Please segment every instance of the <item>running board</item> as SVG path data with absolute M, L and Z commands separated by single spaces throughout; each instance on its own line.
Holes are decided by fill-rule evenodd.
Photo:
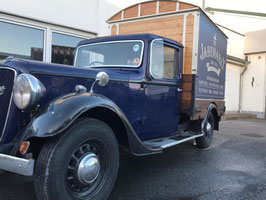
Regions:
M 189 134 L 191 135 L 181 135 L 173 137 L 168 138 L 164 138 L 152 140 L 148 140 L 143 142 L 144 144 L 150 148 L 154 149 L 159 148 L 163 149 L 180 144 L 203 136 L 204 134 L 193 135 Z

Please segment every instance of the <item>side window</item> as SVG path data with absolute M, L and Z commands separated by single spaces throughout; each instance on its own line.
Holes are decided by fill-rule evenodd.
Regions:
M 178 53 L 177 49 L 174 48 L 170 46 L 168 46 L 161 40 L 154 40 L 151 45 L 150 67 L 150 71 L 152 76 L 156 79 L 173 79 L 177 77 Z

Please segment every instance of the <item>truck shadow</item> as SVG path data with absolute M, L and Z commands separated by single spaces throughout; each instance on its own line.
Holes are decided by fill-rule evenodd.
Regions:
M 129 154 L 125 154 L 121 155 L 119 172 L 115 186 L 109 200 L 128 199 L 126 200 L 135 199 L 151 199 L 147 197 L 157 192 L 163 192 L 165 187 L 177 187 L 177 183 L 184 181 L 185 175 L 193 170 L 194 167 L 187 167 L 195 164 L 195 162 L 205 162 L 207 161 L 200 156 L 202 151 L 194 146 L 190 142 L 165 150 L 163 154 L 150 155 L 150 156 L 137 157 Z M 26 177 L 10 173 L 5 173 L 0 176 L 0 194 L 1 192 L 0 200 L 17 200 L 19 195 L 19 200 L 35 200 L 37 199 L 35 195 L 33 181 L 32 177 Z M 182 176 L 176 176 L 178 172 Z M 173 182 L 173 177 L 175 181 Z
M 211 149 L 202 150 L 195 147 L 189 142 L 165 150 L 163 154 L 159 154 L 140 157 L 133 156 L 128 154 L 121 156 L 119 174 L 114 188 L 109 200 L 128 199 L 126 200 L 145 199 L 185 199 L 173 191 L 184 190 L 183 182 L 188 181 L 188 177 L 195 172 L 200 165 L 207 165 L 211 160 L 212 155 L 208 153 Z M 187 195 L 186 200 L 194 199 L 194 197 L 190 198 Z M 166 193 L 170 194 L 166 197 L 161 196 Z

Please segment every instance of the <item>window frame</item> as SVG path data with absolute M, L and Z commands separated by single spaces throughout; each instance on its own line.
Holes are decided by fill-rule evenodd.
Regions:
M 78 67 L 76 66 L 76 62 L 77 56 L 79 49 L 79 48 L 89 46 L 101 44 L 115 43 L 130 42 L 141 42 L 142 44 L 141 52 L 140 61 L 139 65 L 135 66 L 119 65 L 97 66 L 89 67 L 92 68 L 99 68 L 103 67 L 108 68 L 116 67 L 127 68 L 133 68 L 131 69 L 139 68 L 142 64 L 144 53 L 144 48 L 145 44 L 143 40 L 137 40 L 131 39 L 133 40 L 118 40 L 102 42 L 94 43 L 89 44 L 81 45 L 76 49 L 74 62 L 74 66 Z M 81 66 L 84 68 L 88 68 L 88 66 Z
M 26 27 L 34 28 L 37 29 L 42 30 L 44 31 L 43 40 L 43 57 L 42 62 L 44 62 L 51 63 L 52 37 L 52 31 L 58 32 L 59 33 L 68 35 L 73 36 L 81 37 L 86 39 L 87 38 L 89 39 L 97 37 L 97 33 L 88 31 L 89 30 L 78 29 L 74 27 L 68 27 L 61 24 L 53 23 L 32 18 L 25 17 L 23 16 L 0 12 L 0 21 L 13 24 L 16 25 L 20 25 Z
M 166 77 L 160 78 L 155 78 L 157 77 L 152 74 L 152 46 L 155 41 L 162 41 L 163 45 L 174 49 L 176 50 L 178 55 L 177 58 L 178 60 L 179 58 L 179 52 L 180 54 L 179 48 L 175 45 L 169 43 L 165 41 L 161 38 L 157 38 L 159 39 L 154 39 L 150 44 L 150 52 L 149 57 L 150 55 L 149 62 L 149 73 L 152 78 L 152 79 L 157 80 L 165 81 L 170 82 L 168 81 L 172 82 L 174 81 L 176 82 L 178 78 L 179 68 L 179 63 L 177 59 L 176 68 L 176 77 L 174 78 L 164 78 Z
M 22 27 L 30 28 L 43 31 L 43 54 L 42 61 L 43 63 L 46 57 L 46 41 L 47 29 L 44 27 L 39 26 L 26 23 L 20 22 L 21 21 L 11 20 L 0 17 L 0 22 L 8 23 L 11 24 L 19 26 L 24 26 Z
M 53 39 L 53 33 L 61 34 L 64 35 L 68 36 L 75 37 L 83 38 L 83 40 L 90 39 L 94 38 L 91 36 L 87 36 L 87 35 L 71 33 L 66 31 L 62 31 L 57 29 L 52 29 L 54 28 L 50 29 L 49 36 L 46 36 L 50 38 L 49 39 L 48 45 L 50 54 L 47 57 L 47 62 L 52 63 L 52 49 L 53 41 L 52 37 Z M 76 52 L 74 53 L 74 57 L 76 57 Z M 57 64 L 55 63 L 53 63 L 53 64 Z M 73 65 L 75 62 L 74 60 L 74 62 Z M 76 51 L 78 50 L 74 50 Z

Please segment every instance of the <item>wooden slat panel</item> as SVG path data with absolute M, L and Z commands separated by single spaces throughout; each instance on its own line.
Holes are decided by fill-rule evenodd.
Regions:
M 182 92 L 182 98 L 181 99 L 186 101 L 190 101 L 192 97 L 192 96 L 191 92 Z
M 156 14 L 156 10 L 157 2 L 155 1 L 151 2 L 146 2 L 141 4 L 141 10 L 140 15 L 143 16 L 149 15 Z
M 140 3 L 141 7 L 141 11 L 140 15 L 143 16 L 156 14 L 157 6 L 157 1 L 148 1 L 150 2 L 146 2 Z M 159 7 L 158 9 L 159 13 L 163 13 L 170 12 L 168 13 L 175 12 L 177 8 L 177 1 L 170 1 L 162 0 L 160 1 L 159 2 Z M 126 17 L 129 18 L 136 16 L 136 12 L 135 8 L 133 10 L 132 7 L 139 7 L 137 6 L 140 4 L 136 4 L 136 5 L 128 7 L 129 8 L 124 9 L 124 13 L 126 13 Z M 197 6 L 196 6 L 182 2 L 178 2 L 179 4 L 179 10 L 191 9 L 192 8 L 197 8 Z M 108 22 L 111 22 L 115 20 L 120 20 L 122 15 L 121 16 L 121 12 L 117 14 L 108 19 Z
M 199 111 L 194 115 L 193 116 L 193 120 L 202 119 L 205 117 L 208 106 L 212 103 L 215 103 L 218 109 L 218 116 L 222 116 L 224 113 L 224 111 L 225 101 L 208 100 L 207 100 L 201 99 L 203 100 L 195 100 L 195 110 Z
M 191 111 L 192 107 L 192 101 L 193 85 L 193 76 L 190 74 L 184 74 L 182 78 L 182 88 L 181 105 L 181 111 L 183 112 L 190 109 Z
M 191 92 L 192 88 L 192 82 L 184 82 L 182 86 L 182 92 L 186 92 L 187 91 Z
M 196 6 L 188 4 L 181 2 L 179 2 L 179 10 L 183 10 L 188 9 L 196 8 Z
M 122 18 L 122 11 L 118 13 L 108 20 L 110 21 L 121 20 Z
M 138 11 L 139 5 L 135 5 L 135 6 L 130 7 L 125 10 L 124 13 L 124 19 L 136 17 L 138 16 Z
M 136 22 L 131 22 L 119 25 L 119 34 L 123 34 L 142 33 L 149 33 L 154 34 L 165 37 L 180 42 L 182 42 L 183 36 L 183 28 L 184 16 L 182 15 L 180 16 L 168 17 L 149 20 L 145 20 Z
M 182 91 L 181 102 L 186 102 L 184 103 L 191 102 L 192 96 L 193 87 L 192 80 L 193 79 L 191 74 L 184 74 L 182 78 Z
M 182 81 L 183 82 L 192 82 L 193 78 L 191 74 L 187 75 L 189 74 L 185 74 L 184 76 L 183 74 Z
M 111 29 L 111 35 L 117 35 L 117 26 L 115 25 L 113 25 Z
M 160 1 L 159 4 L 159 13 L 163 13 L 167 12 L 176 11 L 176 6 L 177 2 L 171 1 Z
M 192 59 L 193 43 L 194 25 L 194 16 L 191 14 L 187 16 L 186 25 L 186 35 L 185 48 L 185 52 L 184 69 L 184 74 L 191 74 L 192 72 Z

